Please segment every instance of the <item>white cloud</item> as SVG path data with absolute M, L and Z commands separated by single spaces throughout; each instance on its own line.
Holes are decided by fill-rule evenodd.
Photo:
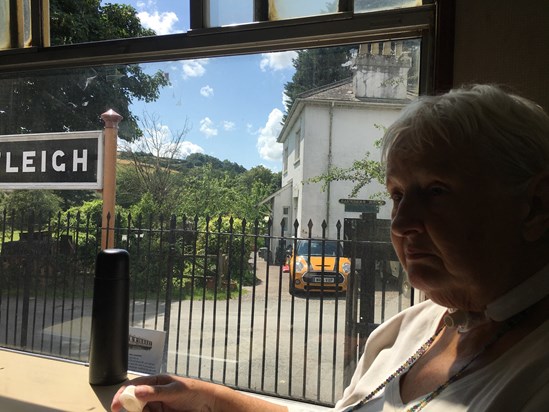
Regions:
M 148 6 L 149 7 L 156 7 L 156 1 L 152 0 L 143 1 L 141 0 L 137 2 L 137 8 L 142 9 Z
M 167 125 L 157 124 L 148 129 L 143 129 L 143 137 L 136 141 L 130 142 L 118 140 L 119 145 L 122 150 L 127 150 L 135 152 L 151 152 L 154 147 L 161 147 L 164 149 L 159 153 L 154 153 L 164 157 L 171 146 L 172 142 L 172 135 L 171 131 Z
M 208 63 L 208 59 L 197 59 L 193 60 L 187 60 L 181 62 L 183 71 L 183 78 L 186 79 L 190 77 L 202 77 L 206 71 L 205 67 Z
M 262 58 L 260 62 L 260 67 L 262 71 L 266 71 L 269 69 L 274 71 L 283 70 L 292 67 L 292 59 L 297 57 L 297 52 L 293 51 L 287 51 L 285 52 L 262 53 Z
M 223 121 L 222 124 L 225 131 L 231 131 L 235 129 L 235 123 L 230 121 Z
M 206 85 L 200 89 L 200 94 L 205 97 L 209 97 L 213 96 L 214 92 L 213 88 L 208 85 Z
M 149 1 L 138 1 L 137 4 L 136 3 L 138 9 L 143 9 L 146 7 L 156 7 L 156 1 L 152 0 L 147 0 Z
M 189 141 L 183 141 L 179 142 L 178 147 L 173 141 L 173 135 L 170 129 L 167 125 L 157 124 L 152 128 L 143 130 L 144 136 L 136 142 L 129 142 L 118 139 L 119 150 L 138 152 L 149 152 L 159 150 L 154 155 L 169 157 L 175 152 L 175 157 L 180 158 L 184 158 L 193 153 L 205 153 L 203 148 Z
M 181 143 L 181 150 L 180 148 L 182 158 L 186 158 L 189 155 L 193 153 L 204 153 L 204 149 L 198 145 L 195 144 L 191 142 L 185 141 Z
M 213 123 L 211 119 L 207 117 L 206 117 L 200 121 L 200 132 L 201 132 L 208 138 L 215 136 L 218 134 L 218 130 L 215 128 Z
M 150 13 L 147 11 L 143 11 L 136 13 L 141 22 L 144 27 L 154 30 L 156 34 L 161 35 L 171 34 L 178 32 L 174 28 L 174 26 L 179 20 L 177 16 L 174 12 L 158 12 L 156 10 Z
M 280 161 L 282 157 L 282 144 L 276 141 L 282 127 L 281 122 L 283 115 L 282 111 L 277 108 L 272 110 L 264 127 L 260 128 L 257 143 L 257 147 L 260 157 L 265 160 L 272 161 Z

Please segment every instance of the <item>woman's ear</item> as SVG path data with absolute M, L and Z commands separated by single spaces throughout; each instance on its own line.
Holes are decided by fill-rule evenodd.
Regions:
M 532 179 L 528 187 L 528 213 L 524 221 L 523 232 L 524 238 L 528 241 L 536 241 L 543 237 L 549 230 L 549 171 L 545 171 Z

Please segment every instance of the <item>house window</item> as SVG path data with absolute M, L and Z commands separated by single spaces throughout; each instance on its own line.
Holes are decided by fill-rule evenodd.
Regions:
M 289 153 L 288 152 L 288 147 L 285 145 L 284 147 L 282 159 L 283 163 L 283 172 L 286 173 L 287 173 L 288 169 L 288 157 Z
M 294 149 L 294 162 L 298 163 L 300 159 L 301 145 L 301 129 L 300 129 L 295 133 L 294 142 L 295 146 Z

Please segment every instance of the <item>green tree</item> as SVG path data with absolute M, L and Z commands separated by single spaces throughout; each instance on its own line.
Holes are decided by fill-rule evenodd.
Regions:
M 64 210 L 80 205 L 86 202 L 92 201 L 100 196 L 96 191 L 90 190 L 56 190 L 52 192 L 61 199 L 61 209 Z
M 346 168 L 337 167 L 333 166 L 325 173 L 307 180 L 307 183 L 322 183 L 321 187 L 323 191 L 327 188 L 328 184 L 335 181 L 352 181 L 354 185 L 348 197 L 356 197 L 359 191 L 373 180 L 375 180 L 383 185 L 385 184 L 385 167 L 380 161 L 370 159 L 370 152 L 366 152 L 362 158 L 354 161 L 350 167 Z M 376 141 L 374 145 L 379 148 L 381 144 L 381 139 Z M 384 197 L 386 193 L 378 193 L 374 197 Z M 375 124 L 376 128 L 386 130 L 383 126 Z
M 278 190 L 281 185 L 281 172 L 275 173 L 263 166 L 256 166 L 238 176 L 236 183 L 237 191 L 240 195 L 235 206 L 235 212 L 236 216 L 245 217 L 249 222 L 253 222 L 256 218 L 263 222 L 263 218 L 270 215 L 269 204 L 260 204 L 264 199 Z
M 118 161 L 116 175 L 116 204 L 128 209 L 133 205 L 137 204 L 142 198 L 144 196 L 139 178 L 134 166 L 130 163 L 126 163 L 126 161 L 122 164 Z
M 207 215 L 212 217 L 221 215 L 245 218 L 248 222 L 252 222 L 256 219 L 262 220 L 263 216 L 270 215 L 266 205 L 260 205 L 261 201 L 280 188 L 280 174 L 272 172 L 262 166 L 258 166 L 237 175 L 229 171 L 223 171 L 215 170 L 213 164 L 207 163 L 205 165 L 189 170 L 181 178 L 181 185 L 184 189 L 179 197 L 178 206 L 178 214 L 190 216 L 198 215 L 203 216 Z
M 190 216 L 198 215 L 205 216 L 231 215 L 234 211 L 234 207 L 240 196 L 235 187 L 233 178 L 227 172 L 221 175 L 215 171 L 209 162 L 203 166 L 194 169 L 183 178 L 182 184 L 184 189 L 179 198 L 178 205 L 178 214 Z
M 44 190 L 15 190 L 11 192 L 4 192 L 0 194 L 0 208 L 9 212 L 13 210 L 19 213 L 23 212 L 25 214 L 29 211 L 29 207 L 33 211 L 36 218 L 44 222 L 51 216 L 53 216 L 60 211 L 61 199 L 56 195 L 50 191 Z
M 287 97 L 286 106 L 286 111 L 289 112 L 294 101 L 301 93 L 350 77 L 352 74 L 349 62 L 354 50 L 358 50 L 358 46 L 339 46 L 328 48 L 320 48 L 301 50 L 297 52 L 297 57 L 293 59 L 293 64 L 295 71 L 291 81 L 285 84 L 284 90 Z
M 244 186 L 252 187 L 251 186 L 255 181 L 266 187 L 269 191 L 273 192 L 281 188 L 281 172 L 276 173 L 265 167 L 261 165 L 250 168 L 252 169 L 246 171 L 240 175 L 239 179 L 241 184 Z
M 140 216 L 145 219 L 149 219 L 152 215 L 157 219 L 161 213 L 159 212 L 158 205 L 153 197 L 150 193 L 144 193 L 139 201 L 129 207 L 129 210 L 134 220 L 134 225 L 136 220 Z
M 382 184 L 385 184 L 385 175 L 384 168 L 379 161 L 370 159 L 370 154 L 368 151 L 363 158 L 353 162 L 352 166 L 348 168 L 332 167 L 330 170 L 323 174 L 310 179 L 307 181 L 313 183 L 322 182 L 322 190 L 325 190 L 330 182 L 339 181 L 350 181 L 354 183 L 354 185 L 348 197 L 356 197 L 359 191 L 373 180 L 375 180 Z M 379 193 L 376 197 L 382 196 L 384 194 Z
M 174 210 L 178 196 L 182 189 L 176 182 L 176 175 L 175 166 L 182 155 L 181 148 L 189 129 L 185 120 L 182 130 L 173 132 L 161 124 L 160 118 L 156 114 L 144 113 L 140 123 L 144 135 L 131 145 L 125 145 L 126 153 L 130 155 L 131 161 L 137 177 L 136 185 L 140 193 L 150 193 L 161 213 L 168 213 Z
M 167 76 L 161 71 L 152 74 L 146 74 L 139 65 L 118 65 L 56 70 L 54 76 L 49 72 L 33 72 L 28 75 L 23 74 L 17 79 L 10 78 L 0 83 L 0 91 L 9 95 L 0 110 L 4 112 L 4 120 L 0 126 L 0 134 L 16 134 L 20 133 L 73 131 L 101 129 L 103 125 L 99 116 L 108 109 L 113 109 L 125 118 L 120 124 L 119 135 L 126 140 L 134 140 L 141 135 L 137 118 L 130 110 L 130 104 L 135 100 L 153 101 L 158 98 L 160 88 L 169 84 Z M 76 2 L 71 0 L 50 0 L 52 44 L 57 45 L 118 38 L 136 37 L 152 35 L 153 31 L 145 29 L 141 26 L 135 9 L 129 5 L 111 4 L 101 5 L 100 0 L 85 0 Z
M 191 169 L 210 164 L 215 172 L 220 172 L 219 175 L 223 174 L 224 172 L 228 172 L 233 175 L 240 174 L 246 172 L 246 169 L 242 166 L 236 163 L 225 160 L 222 161 L 212 156 L 200 153 L 192 153 L 180 162 L 178 170 L 182 171 Z
M 249 269 L 247 263 L 250 255 L 253 249 L 253 238 L 250 236 L 242 236 L 243 233 L 253 233 L 254 227 L 254 222 L 248 222 L 244 223 L 243 219 L 226 216 L 220 216 L 217 218 L 213 218 L 206 224 L 206 219 L 200 219 L 198 227 L 197 249 L 202 253 L 215 257 L 218 253 L 224 256 L 227 260 L 227 271 L 225 279 L 217 279 L 226 281 L 237 282 L 243 285 L 251 285 L 254 280 L 254 274 Z M 219 271 L 218 262 L 212 259 L 210 263 L 211 267 L 208 268 L 211 274 Z M 208 243 L 206 246 L 206 233 L 208 233 Z

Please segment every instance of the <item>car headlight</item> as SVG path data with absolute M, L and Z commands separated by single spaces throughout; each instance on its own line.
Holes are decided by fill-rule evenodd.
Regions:
M 345 273 L 349 273 L 350 271 L 350 262 L 344 262 L 342 265 L 342 271 Z
M 307 269 L 307 265 L 303 258 L 299 257 L 296 262 L 295 264 L 295 268 L 296 272 L 302 272 L 306 270 Z

